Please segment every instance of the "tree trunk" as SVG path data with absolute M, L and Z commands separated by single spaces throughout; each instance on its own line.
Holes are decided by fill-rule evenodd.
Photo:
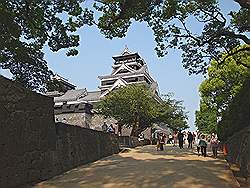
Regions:
M 137 122 L 132 126 L 132 130 L 130 136 L 133 136 L 138 137 L 140 133 L 139 130 L 139 123 Z

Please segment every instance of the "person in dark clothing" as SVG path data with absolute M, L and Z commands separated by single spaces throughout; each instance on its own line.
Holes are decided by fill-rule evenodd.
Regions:
M 188 144 L 188 148 L 192 148 L 193 138 L 193 134 L 190 132 L 188 132 L 188 138 L 187 136 Z
M 178 137 L 179 145 L 180 149 L 183 149 L 183 140 L 184 136 L 182 132 L 180 131 L 179 130 Z
M 103 132 L 107 132 L 108 127 L 105 121 L 104 124 L 102 126 L 102 130 Z
M 114 134 L 115 133 L 115 129 L 112 124 L 110 124 L 107 129 L 108 134 L 109 133 L 113 133 Z
M 201 135 L 201 138 L 199 142 L 199 146 L 201 147 L 201 152 L 202 156 L 206 157 L 207 155 L 206 148 L 207 150 L 207 143 L 205 139 L 205 135 Z
M 164 150 L 164 146 L 166 138 L 167 137 L 163 134 L 162 133 L 160 140 L 160 150 L 163 151 Z

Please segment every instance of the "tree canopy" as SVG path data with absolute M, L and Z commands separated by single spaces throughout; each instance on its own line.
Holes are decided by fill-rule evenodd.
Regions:
M 242 52 L 233 55 L 233 56 L 227 58 L 224 64 L 220 66 L 217 61 L 212 61 L 210 66 L 208 69 L 208 78 L 203 81 L 200 86 L 199 90 L 201 98 L 200 101 L 200 110 L 196 112 L 196 125 L 199 130 L 203 130 L 206 132 L 212 132 L 216 131 L 217 120 L 221 117 L 223 113 L 228 107 L 231 102 L 236 95 L 241 89 L 244 82 L 249 76 L 249 69 L 241 65 L 237 65 L 238 60 L 246 64 L 250 64 L 250 56 L 246 55 L 246 53 Z M 228 55 L 226 53 L 221 56 L 224 57 Z
M 85 0 L 65 0 L 63 1 L 57 0 L 35 1 L 29 0 L 2 0 L 0 3 L 0 34 L 0 68 L 7 69 L 14 75 L 14 79 L 21 83 L 26 87 L 31 89 L 44 90 L 44 84 L 49 80 L 52 73 L 47 67 L 47 63 L 44 59 L 43 48 L 46 45 L 54 52 L 64 48 L 68 50 L 67 55 L 77 55 L 77 50 L 75 49 L 79 44 L 79 36 L 74 33 L 76 30 L 84 25 L 92 25 L 93 17 L 93 12 L 81 7 L 81 3 Z
M 163 123 L 167 125 L 168 125 L 169 128 L 176 130 L 183 130 L 189 128 L 187 124 L 187 118 L 188 120 L 187 112 L 185 112 L 185 109 L 183 105 L 183 101 L 179 101 L 172 98 L 172 94 L 162 95 L 162 100 L 160 104 L 156 105 L 158 106 L 157 108 L 158 114 L 154 121 L 156 123 Z
M 203 132 L 201 133 L 209 134 L 217 132 L 217 113 L 217 109 L 214 107 L 210 108 L 208 105 L 201 101 L 200 107 L 199 111 L 196 111 L 195 114 L 195 124 L 199 131 Z
M 240 90 L 233 99 L 231 103 L 229 105 L 226 111 L 223 112 L 221 121 L 219 121 L 218 126 L 218 135 L 220 139 L 220 140 L 225 141 L 230 137 L 236 133 L 244 129 L 245 128 L 249 127 L 250 118 L 249 114 L 250 100 L 250 75 L 245 81 L 241 89 Z
M 170 128 L 183 129 L 188 127 L 186 121 L 187 117 L 182 106 L 180 102 L 173 100 L 169 98 L 161 102 L 157 102 L 152 93 L 146 86 L 142 85 L 134 85 L 136 84 L 122 87 L 110 93 L 102 99 L 100 103 L 97 108 L 99 113 L 107 117 L 112 117 L 116 119 L 119 123 L 125 126 L 132 127 L 131 135 L 136 136 L 148 127 L 152 126 L 153 123 L 162 123 L 167 124 Z
M 250 30 L 250 15 L 249 4 L 241 0 L 234 0 L 241 5 L 240 11 L 233 11 L 223 14 L 219 6 L 218 0 L 191 0 L 187 1 L 183 0 L 156 0 L 152 1 L 144 0 L 131 1 L 127 0 L 100 0 L 95 6 L 97 10 L 103 13 L 99 19 L 98 26 L 103 34 L 108 38 L 119 37 L 123 37 L 127 31 L 133 20 L 140 22 L 145 22 L 153 31 L 157 45 L 155 48 L 159 57 L 166 55 L 169 48 L 177 48 L 183 50 L 182 59 L 184 66 L 191 73 L 205 73 L 210 60 L 214 59 L 222 64 L 226 58 L 221 58 L 221 52 L 227 51 L 228 56 L 238 52 L 238 51 L 230 51 L 242 43 L 250 44 L 250 39 L 247 34 Z M 191 20 L 201 31 L 196 33 L 188 24 Z M 250 47 L 246 46 L 239 51 L 244 51 L 250 54 Z M 250 68 L 250 66 L 240 61 L 238 63 Z
M 250 40 L 247 34 L 250 30 L 250 16 L 249 3 L 244 0 L 235 0 L 242 8 L 237 11 L 233 11 L 223 14 L 219 7 L 218 1 L 214 0 L 152 0 L 138 0 L 134 1 L 126 0 L 95 0 L 93 5 L 97 12 L 97 16 L 98 20 L 94 20 L 94 12 L 90 9 L 93 7 L 84 8 L 84 0 L 66 0 L 62 1 L 58 0 L 34 1 L 30 0 L 2 0 L 0 3 L 0 30 L 1 34 L 0 39 L 0 68 L 7 69 L 14 75 L 14 79 L 31 89 L 43 90 L 46 83 L 52 73 L 48 68 L 47 63 L 44 59 L 43 47 L 48 46 L 51 51 L 56 52 L 61 49 L 67 49 L 67 55 L 77 55 L 78 52 L 76 48 L 79 44 L 80 37 L 75 32 L 84 25 L 96 25 L 107 38 L 120 37 L 124 37 L 132 21 L 145 22 L 153 31 L 156 43 L 156 53 L 161 57 L 167 54 L 169 48 L 177 48 L 183 50 L 182 59 L 184 68 L 188 69 L 190 73 L 205 73 L 212 58 L 221 64 L 225 62 L 228 57 L 244 51 L 249 57 L 250 51 L 249 46 L 233 51 L 239 44 L 249 44 Z M 187 24 L 191 22 L 197 26 L 197 28 L 201 28 L 200 32 L 196 32 Z M 241 64 L 246 67 L 250 66 L 239 60 L 236 64 Z M 221 51 L 226 51 L 228 55 L 222 58 Z

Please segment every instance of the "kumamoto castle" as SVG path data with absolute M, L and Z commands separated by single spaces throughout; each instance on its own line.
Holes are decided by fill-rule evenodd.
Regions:
M 99 188 L 146 187 L 153 188 L 164 187 L 183 188 L 187 187 L 194 188 L 198 187 L 205 188 L 231 188 L 238 187 L 231 170 L 227 167 L 227 163 L 222 152 L 218 153 L 223 158 L 215 158 L 211 156 L 211 151 L 207 151 L 210 156 L 200 156 L 195 143 L 195 149 L 186 145 L 181 147 L 181 139 L 177 148 L 176 142 L 170 142 L 170 135 L 178 139 L 178 135 L 163 124 L 154 124 L 137 137 L 131 136 L 131 128 L 120 126 L 116 120 L 111 118 L 105 118 L 97 113 L 94 106 L 104 97 L 117 88 L 131 84 L 145 84 L 153 92 L 155 100 L 159 102 L 163 101 L 160 96 L 157 81 L 153 79 L 148 70 L 147 64 L 139 54 L 130 52 L 126 47 L 120 55 L 114 56 L 111 74 L 99 76 L 100 84 L 96 91 L 89 91 L 85 88 L 76 90 L 76 86 L 61 76 L 55 74 L 54 81 L 61 84 L 57 91 L 51 91 L 43 94 L 32 91 L 13 81 L 0 75 L 0 161 L 0 188 L 25 187 L 45 188 L 82 187 Z M 240 164 L 240 172 L 247 177 L 249 170 L 249 132 L 249 127 L 246 131 L 237 133 L 227 144 L 227 158 Z M 115 128 L 115 133 L 102 130 L 104 123 Z M 168 142 L 162 139 L 168 136 Z M 180 130 L 178 134 L 183 135 Z
M 97 91 L 88 91 L 86 88 L 82 89 L 76 89 L 75 90 L 76 86 L 68 82 L 68 80 L 58 75 L 55 75 L 54 79 L 58 80 L 64 86 L 66 93 L 57 91 L 47 92 L 46 95 L 54 97 L 55 107 L 55 121 L 67 123 L 78 126 L 97 130 L 101 130 L 101 127 L 105 121 L 109 124 L 112 123 L 117 133 L 118 128 L 116 124 L 116 120 L 112 119 L 104 119 L 100 116 L 95 114 L 93 108 L 94 105 L 110 92 L 114 90 L 119 87 L 124 86 L 131 84 L 145 84 L 152 90 L 156 100 L 160 102 L 161 100 L 159 93 L 158 83 L 153 79 L 148 70 L 147 64 L 141 56 L 137 53 L 130 52 L 126 45 L 122 53 L 118 55 L 112 57 L 114 61 L 112 66 L 112 70 L 111 74 L 97 77 L 100 79 L 100 85 Z M 124 127 L 122 131 L 122 136 L 129 136 L 131 130 Z M 149 138 L 151 134 L 151 128 L 149 128 L 144 132 L 147 138 Z
M 0 7 L 0 188 L 250 188 L 250 0 L 96 0 L 0 0 Z

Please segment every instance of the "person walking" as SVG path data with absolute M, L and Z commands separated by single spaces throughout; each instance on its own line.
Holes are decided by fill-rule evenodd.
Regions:
M 107 129 L 108 134 L 109 133 L 113 133 L 114 134 L 115 133 L 115 129 L 112 124 L 110 124 Z
M 201 140 L 200 138 L 199 144 L 201 148 L 201 152 L 202 156 L 206 157 L 207 155 L 206 148 L 207 150 L 207 143 L 205 139 L 205 135 L 201 135 Z
M 159 133 L 156 133 L 157 140 L 156 147 L 157 151 L 159 151 L 160 147 L 160 138 L 161 140 L 160 135 Z
M 200 136 L 198 136 L 196 141 L 197 153 L 199 157 L 200 155 L 200 148 L 201 148 L 199 144 L 200 140 Z
M 173 147 L 177 146 L 178 135 L 179 134 L 175 131 L 173 135 L 173 143 L 174 141 L 173 146 Z
M 213 133 L 211 137 L 210 144 L 211 149 L 212 148 L 213 156 L 214 158 L 218 158 L 217 157 L 218 150 L 219 142 L 217 138 L 214 133 Z
M 180 130 L 178 134 L 179 148 L 182 149 L 183 149 L 183 140 L 184 136 L 182 132 Z
M 162 132 L 160 139 L 160 150 L 163 151 L 164 149 L 165 140 L 165 136 Z
M 168 144 L 173 144 L 173 136 L 170 134 L 168 137 L 167 145 Z
M 193 144 L 195 144 L 196 139 L 196 135 L 193 131 L 192 136 L 193 134 Z
M 105 121 L 104 124 L 102 126 L 102 130 L 103 132 L 107 132 L 108 127 Z
M 188 132 L 187 141 L 188 139 L 188 148 L 192 148 L 193 140 L 193 134 L 190 132 Z
M 144 134 L 142 133 L 140 133 L 138 137 L 138 139 L 140 146 L 143 146 L 144 144 Z

